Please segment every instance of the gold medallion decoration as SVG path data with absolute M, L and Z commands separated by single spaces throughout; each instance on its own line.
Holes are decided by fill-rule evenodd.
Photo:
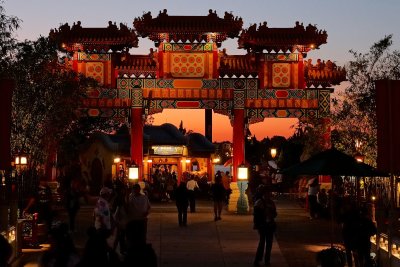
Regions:
M 281 88 L 284 87 L 289 87 L 290 85 L 290 64 L 286 63 L 273 63 L 272 66 L 273 75 L 272 76 L 272 86 Z
M 94 79 L 101 84 L 105 83 L 104 82 L 104 66 L 102 62 L 89 62 L 87 63 L 86 64 L 86 76 Z
M 171 56 L 171 75 L 174 77 L 203 77 L 205 72 L 204 69 L 205 63 L 205 59 L 204 54 L 200 53 L 172 53 Z

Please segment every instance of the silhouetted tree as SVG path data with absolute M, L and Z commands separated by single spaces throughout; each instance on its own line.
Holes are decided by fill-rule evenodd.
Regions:
M 371 46 L 368 52 L 364 53 L 359 53 L 350 49 L 350 52 L 354 58 L 346 67 L 349 85 L 343 92 L 339 92 L 333 99 L 333 109 L 332 113 L 333 125 L 332 139 L 334 146 L 350 154 L 355 154 L 355 140 L 362 141 L 361 153 L 365 155 L 368 163 L 375 164 L 377 153 L 376 97 L 376 91 L 374 81 L 382 79 L 400 79 L 400 52 L 395 50 L 391 52 L 392 40 L 392 35 L 388 35 Z
M 5 12 L 3 5 L 4 1 L 0 0 L 0 45 L 1 43 L 0 52 L 0 78 L 7 78 L 8 74 L 10 73 L 9 68 L 13 58 L 13 54 L 17 41 L 13 36 L 13 32 L 18 29 L 21 21 L 17 17 L 13 16 L 8 16 Z

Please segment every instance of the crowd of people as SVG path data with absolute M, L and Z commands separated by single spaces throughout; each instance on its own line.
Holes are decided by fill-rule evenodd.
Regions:
M 42 213 L 41 220 L 48 225 L 49 240 L 51 244 L 51 249 L 44 253 L 40 261 L 40 266 L 88 266 L 94 264 L 98 266 L 157 266 L 157 256 L 151 244 L 147 243 L 147 221 L 151 208 L 148 187 L 142 187 L 137 183 L 129 188 L 125 180 L 117 178 L 111 183 L 107 184 L 101 189 L 93 210 L 93 225 L 87 231 L 87 241 L 83 252 L 78 253 L 70 234 L 75 232 L 75 221 L 82 199 L 87 200 L 85 190 L 77 180 L 72 179 L 65 189 L 64 196 L 65 208 L 69 218 L 68 223 L 61 223 L 55 224 L 46 213 L 49 208 L 50 191 L 46 185 L 41 183 L 36 198 L 30 200 L 23 212 L 29 212 L 35 205 Z M 369 238 L 376 233 L 376 228 L 369 215 L 366 208 L 358 206 L 353 202 L 344 202 L 334 217 L 343 225 L 343 239 L 347 257 L 348 266 L 367 266 L 370 259 L 369 255 L 371 248 Z M 269 267 L 273 236 L 276 230 L 276 223 L 277 211 L 272 196 L 279 198 L 279 192 L 276 183 L 266 180 L 261 174 L 258 186 L 247 193 L 253 202 L 253 215 L 254 229 L 259 233 L 259 240 L 254 261 L 254 266 L 258 266 L 262 260 Z M 177 180 L 168 194 L 175 202 L 177 210 L 177 222 L 180 227 L 188 227 L 188 210 L 191 214 L 196 212 L 196 191 L 201 190 L 198 179 L 192 175 L 188 175 L 178 183 Z M 307 200 L 311 220 L 330 217 L 330 206 L 332 193 L 320 187 L 318 177 L 312 177 L 307 180 Z M 214 221 L 222 220 L 223 207 L 228 203 L 230 192 L 230 179 L 229 172 L 224 173 L 217 170 L 212 183 L 207 187 L 209 199 L 213 201 L 213 215 Z M 164 181 L 155 177 L 162 188 L 161 182 L 167 184 L 169 179 Z M 270 171 L 268 175 L 276 177 L 276 172 Z M 171 174 L 172 181 L 177 179 Z
M 87 231 L 87 241 L 83 251 L 78 253 L 71 236 L 76 231 L 75 220 L 83 199 L 88 203 L 87 194 L 77 179 L 71 179 L 64 187 L 64 205 L 68 218 L 68 223 L 61 223 L 55 220 L 48 220 L 48 235 L 51 249 L 44 253 L 40 260 L 40 266 L 94 266 L 157 266 L 157 256 L 151 244 L 147 243 L 147 219 L 151 209 L 148 186 L 141 187 L 138 183 L 129 187 L 123 177 L 117 177 L 110 183 L 106 183 L 101 189 L 93 209 L 93 224 Z M 171 178 L 174 182 L 172 189 L 168 188 L 168 198 L 176 202 L 178 218 L 178 225 L 184 227 L 188 225 L 188 210 L 192 213 L 196 212 L 196 192 L 201 190 L 197 179 L 192 175 L 187 175 L 185 180 L 180 181 L 179 185 L 173 175 L 165 180 L 159 179 L 161 175 L 156 172 L 154 177 L 156 186 L 166 189 Z M 214 204 L 214 221 L 220 220 L 223 207 L 227 202 L 229 183 L 229 173 L 216 172 L 215 181 L 208 188 L 208 193 Z M 25 210 L 27 212 L 32 211 L 32 207 L 39 203 L 51 205 L 43 199 L 50 199 L 48 188 L 43 183 L 43 192 L 48 193 L 41 198 L 37 197 L 30 200 Z M 47 217 L 43 216 L 42 221 L 46 222 Z
M 134 184 L 131 189 L 127 187 L 121 188 L 121 183 L 116 179 L 113 184 L 113 188 L 105 187 L 101 189 L 93 210 L 93 224 L 87 231 L 87 241 L 82 253 L 78 253 L 71 237 L 71 234 L 74 229 L 73 219 L 76 214 L 69 220 L 69 224 L 65 223 L 54 224 L 49 232 L 49 236 L 51 245 L 50 249 L 43 254 L 39 262 L 39 266 L 72 266 L 78 267 L 83 266 L 152 266 L 157 266 L 157 257 L 155 252 L 151 245 L 146 241 L 147 231 L 147 218 L 149 214 L 151 206 L 148 197 L 141 192 L 141 188 L 139 184 Z

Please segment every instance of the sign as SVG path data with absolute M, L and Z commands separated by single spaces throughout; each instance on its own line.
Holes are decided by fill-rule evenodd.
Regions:
M 153 155 L 182 155 L 183 153 L 183 147 L 181 146 L 152 146 L 152 148 L 154 151 Z

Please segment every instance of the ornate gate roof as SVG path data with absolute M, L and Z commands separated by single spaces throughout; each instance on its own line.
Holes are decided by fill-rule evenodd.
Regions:
M 99 87 L 88 89 L 82 100 L 81 115 L 121 118 L 128 118 L 132 108 L 143 108 L 143 117 L 160 112 L 165 108 L 180 109 L 212 109 L 216 112 L 232 117 L 232 109 L 245 109 L 248 122 L 253 123 L 261 121 L 267 117 L 324 117 L 329 116 L 331 86 L 336 85 L 347 78 L 345 69 L 338 66 L 330 60 L 317 60 L 314 64 L 310 59 L 304 60 L 307 53 L 327 42 L 327 32 L 309 24 L 305 28 L 301 22 L 296 22 L 294 27 L 284 28 L 269 28 L 266 22 L 243 29 L 243 19 L 226 12 L 221 18 L 211 9 L 206 16 L 171 16 L 164 9 L 155 17 L 149 12 L 133 20 L 134 29 L 130 29 L 123 24 L 117 25 L 111 22 L 105 28 L 84 28 L 79 21 L 71 27 L 67 24 L 50 31 L 50 38 L 56 42 L 60 48 L 74 54 L 67 63 L 78 72 L 95 79 L 99 82 Z M 217 49 L 226 38 L 238 38 L 239 47 L 247 50 L 247 55 L 230 55 L 224 50 Z M 138 47 L 138 36 L 151 39 L 157 47 L 145 55 L 130 54 L 129 48 Z
M 119 28 L 109 20 L 108 27 L 104 28 L 82 28 L 80 20 L 76 23 L 74 23 L 72 27 L 67 23 L 61 26 L 57 29 L 52 29 L 49 35 L 50 39 L 59 44 L 60 49 L 70 51 L 88 51 L 107 52 L 110 50 L 119 51 L 138 46 L 138 39 L 135 32 L 127 27 L 127 26 L 121 23 Z
M 147 37 L 151 40 L 157 43 L 161 43 L 162 41 L 173 42 L 181 42 L 185 43 L 187 40 L 192 43 L 195 42 L 208 42 L 210 38 L 215 38 L 216 43 L 220 43 L 228 38 L 233 38 L 238 36 L 242 28 L 243 22 L 241 18 L 235 17 L 230 13 L 226 12 L 224 18 L 220 18 L 215 11 L 210 10 L 208 16 L 169 16 L 165 8 L 157 17 L 153 18 L 150 12 L 146 13 L 141 17 L 134 20 L 134 26 L 139 36 L 143 37 Z
M 265 50 L 269 52 L 274 52 L 278 53 L 280 51 L 284 53 L 288 51 L 293 52 L 297 51 L 302 53 L 306 53 L 313 49 L 318 49 L 320 45 L 327 43 L 327 32 L 324 30 L 318 30 L 316 26 L 310 24 L 305 27 L 297 21 L 296 24 L 293 28 L 269 28 L 266 21 L 258 26 L 254 24 L 248 28 L 243 30 L 238 40 L 239 48 L 243 48 L 253 52 L 261 52 Z

